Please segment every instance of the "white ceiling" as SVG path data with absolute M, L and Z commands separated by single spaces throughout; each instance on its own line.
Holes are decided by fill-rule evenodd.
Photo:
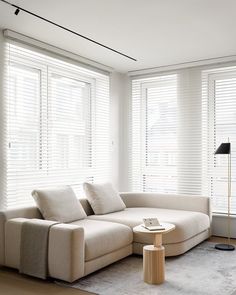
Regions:
M 236 55 L 236 0 L 68 0 L 8 0 L 13 3 L 89 37 L 133 57 L 139 61 L 135 62 L 98 46 L 26 14 L 22 11 L 18 16 L 14 16 L 14 8 L 0 2 L 0 28 L 7 28 L 51 44 L 112 67 L 117 71 L 124 72 L 173 64 L 210 58 L 232 55 Z

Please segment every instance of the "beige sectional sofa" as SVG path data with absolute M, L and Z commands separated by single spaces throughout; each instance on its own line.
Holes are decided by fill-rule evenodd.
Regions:
M 175 224 L 176 228 L 175 230 L 165 235 L 163 241 L 166 251 L 166 256 L 173 256 L 182 254 L 206 239 L 210 236 L 211 222 L 211 216 L 210 201 L 209 197 L 191 196 L 167 195 L 152 193 L 120 193 L 127 209 L 121 211 L 102 215 L 95 215 L 86 199 L 79 199 L 87 215 L 87 218 L 69 223 L 57 224 L 50 228 L 48 248 L 48 276 L 70 282 L 74 281 L 103 267 L 134 253 L 141 254 L 143 246 L 147 244 L 152 244 L 151 235 L 147 235 L 138 233 L 133 233 L 132 228 L 141 223 L 144 217 L 156 217 L 162 222 L 169 222 Z M 36 206 L 0 212 L 0 264 L 19 269 L 20 257 L 20 251 L 21 229 L 23 222 L 30 218 L 43 218 Z

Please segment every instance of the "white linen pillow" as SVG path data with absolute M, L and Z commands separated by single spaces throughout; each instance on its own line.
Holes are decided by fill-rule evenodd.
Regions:
M 124 210 L 126 207 L 118 192 L 116 191 L 110 183 L 98 184 L 93 184 L 85 182 L 83 185 L 84 190 L 87 198 L 95 214 L 99 215 Z
M 87 216 L 82 206 L 79 201 L 76 197 L 74 192 L 70 186 L 57 186 L 59 187 L 43 189 L 39 189 L 32 191 L 32 195 L 41 213 L 46 220 L 51 220 L 60 222 L 64 223 L 65 222 L 71 222 L 76 220 L 83 219 Z

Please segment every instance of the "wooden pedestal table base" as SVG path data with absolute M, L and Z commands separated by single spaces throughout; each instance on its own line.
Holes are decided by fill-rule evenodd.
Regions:
M 141 226 L 138 226 L 134 228 L 134 232 L 139 232 L 147 234 L 151 234 L 154 235 L 154 245 L 150 245 L 144 246 L 143 251 L 143 268 L 144 282 L 151 284 L 160 284 L 164 282 L 165 280 L 165 249 L 163 245 L 162 244 L 162 235 L 175 229 L 175 225 L 164 223 L 166 224 L 161 223 L 165 228 L 165 230 L 160 231 L 150 231 Z

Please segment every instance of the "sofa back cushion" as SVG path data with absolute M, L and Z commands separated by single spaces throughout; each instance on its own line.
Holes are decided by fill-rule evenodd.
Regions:
M 32 195 L 39 209 L 43 216 L 47 220 L 51 220 L 61 222 L 70 222 L 81 219 L 85 218 L 86 214 L 80 202 L 79 202 L 70 186 L 60 186 L 55 188 L 41 189 L 33 190 Z
M 124 210 L 126 207 L 119 194 L 112 186 L 110 183 L 98 184 L 93 184 L 85 182 L 83 185 L 86 196 L 95 214 L 99 215 L 118 211 Z

